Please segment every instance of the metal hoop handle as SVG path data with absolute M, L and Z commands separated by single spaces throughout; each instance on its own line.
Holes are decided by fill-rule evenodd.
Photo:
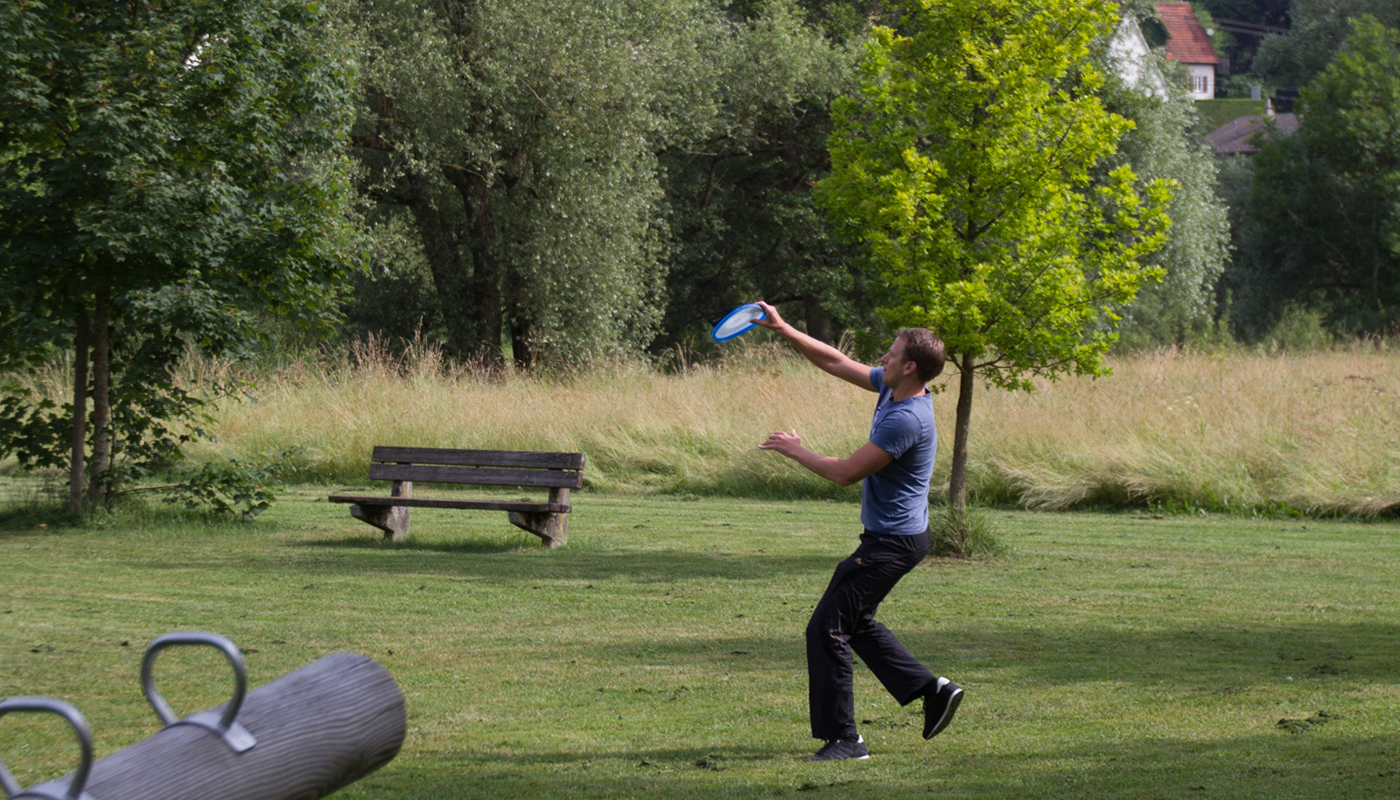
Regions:
M 170 633 L 160 636 L 148 645 L 142 664 L 141 679 L 145 695 L 159 718 L 167 728 L 175 725 L 188 724 L 206 728 L 221 736 L 235 752 L 243 752 L 256 745 L 256 738 L 237 720 L 247 689 L 247 669 L 240 650 L 231 640 L 216 633 L 195 631 Z M 154 685 L 153 669 L 156 656 L 163 650 L 173 645 L 203 645 L 215 647 L 225 654 L 233 667 L 235 682 L 234 691 L 221 717 L 216 718 L 213 712 L 200 712 L 180 720 Z
M 64 718 L 76 732 L 81 752 L 80 763 L 69 786 L 67 795 L 63 797 L 36 793 L 25 793 L 11 773 L 0 762 L 0 783 L 9 798 L 20 797 L 52 798 L 50 800 L 78 800 L 90 797 L 84 790 L 92 766 L 94 749 L 91 732 L 86 719 L 74 706 L 59 700 L 41 697 L 16 697 L 0 702 L 0 716 L 13 712 L 43 712 L 55 714 Z

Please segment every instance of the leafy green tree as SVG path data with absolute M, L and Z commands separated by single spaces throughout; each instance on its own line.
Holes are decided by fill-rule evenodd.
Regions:
M 852 87 L 856 47 L 814 28 L 793 3 L 778 2 L 746 4 L 746 18 L 729 22 L 717 56 L 720 69 L 715 86 L 717 115 L 710 124 L 660 154 L 665 174 L 671 236 L 665 320 L 653 349 L 661 350 L 678 343 L 705 345 L 707 327 L 736 304 L 760 298 L 793 308 L 792 317 L 805 320 L 807 332 L 830 343 L 843 328 L 858 327 L 869 305 L 861 302 L 868 278 L 856 251 L 835 238 L 830 221 L 815 202 L 811 186 L 830 171 L 826 140 L 830 130 L 829 102 Z M 819 20 L 840 21 L 849 4 L 827 3 L 810 11 Z M 862 32 L 855 28 L 841 34 L 854 39 Z
M 1254 158 L 1254 179 L 1249 211 L 1252 222 L 1232 274 L 1239 332 L 1248 339 L 1261 336 L 1288 306 L 1299 305 L 1322 312 L 1336 332 L 1383 332 L 1400 318 L 1400 29 L 1386 27 L 1372 16 L 1351 21 L 1344 47 L 1330 66 L 1303 90 L 1299 103 L 1300 128 L 1293 136 L 1268 142 Z
M 0 402 L 0 453 L 16 453 L 24 466 L 70 466 L 70 505 L 80 506 L 86 472 L 89 497 L 104 498 L 118 482 L 178 462 L 180 443 L 198 435 L 202 400 L 175 385 L 170 369 L 188 348 L 218 354 L 246 349 L 257 309 L 268 308 L 326 322 L 349 257 L 348 188 L 335 155 L 348 134 L 348 77 L 335 49 L 322 37 L 324 22 L 316 3 L 255 0 L 236 4 L 191 0 L 141 3 L 39 2 L 5 4 L 0 10 L 0 277 L 0 337 L 7 366 L 13 368 L 64 348 L 75 354 L 74 401 L 62 407 L 27 393 L 11 379 Z M 94 402 L 89 430 L 86 411 L 88 394 Z M 85 470 L 85 438 L 93 455 Z
M 1392 0 L 1293 0 L 1289 12 L 1292 22 L 1289 36 L 1270 36 L 1260 45 L 1253 67 L 1255 72 L 1268 78 L 1275 86 L 1300 87 L 1310 82 L 1327 68 L 1340 51 L 1348 35 L 1350 21 L 1369 14 L 1388 27 L 1400 27 L 1400 4 Z
M 1134 122 L 1134 127 L 1121 138 L 1117 154 L 1105 158 L 1096 170 L 1102 175 L 1125 163 L 1142 181 L 1161 179 L 1177 184 L 1166 210 L 1171 221 L 1170 236 L 1160 250 L 1144 258 L 1144 263 L 1160 266 L 1165 273 L 1161 283 L 1148 282 L 1122 313 L 1119 345 L 1137 348 L 1192 341 L 1209 335 L 1215 318 L 1217 285 L 1229 258 L 1230 230 L 1227 207 L 1217 193 L 1217 163 L 1196 131 L 1198 118 L 1193 102 L 1186 94 L 1187 81 L 1172 79 L 1174 65 L 1154 53 L 1146 66 L 1170 77 L 1164 82 L 1166 97 L 1122 84 L 1110 70 L 1103 95 L 1106 108 Z
M 1199 0 L 1194 5 L 1215 19 L 1242 22 L 1286 29 L 1289 25 L 1289 7 L 1292 0 Z M 1229 58 L 1232 77 L 1252 72 L 1254 59 L 1261 44 L 1265 37 L 1261 35 L 1228 32 L 1216 25 L 1216 35 L 1212 38 L 1217 44 L 1217 51 Z
M 1141 261 L 1165 240 L 1168 186 L 1160 180 L 1139 189 L 1131 169 L 1121 166 L 1095 185 L 1093 167 L 1109 155 L 1132 123 L 1106 110 L 1097 94 L 1104 80 L 1090 58 L 1090 44 L 1117 25 L 1117 6 L 1095 0 L 911 0 L 894 4 L 906 33 L 876 26 L 862 66 L 860 94 L 837 102 L 831 148 L 834 173 L 820 187 L 840 225 L 871 248 L 898 300 L 884 310 L 891 325 L 929 327 L 945 340 L 951 365 L 960 373 L 950 486 L 950 504 L 961 512 L 966 500 L 966 465 L 976 376 L 1004 389 L 1031 390 L 1034 376 L 1107 373 L 1102 356 L 1114 340 L 1115 310 L 1131 301 L 1141 283 L 1160 277 L 1162 270 Z
M 375 203 L 372 219 L 411 219 L 431 281 L 449 352 L 500 365 L 504 333 L 517 363 L 578 364 L 619 353 L 638 353 L 655 334 L 661 315 L 667 225 L 656 153 L 714 118 L 722 19 L 714 4 L 701 0 L 596 3 L 579 0 L 457 0 L 429 6 L 407 0 L 340 0 L 337 14 L 361 48 L 361 99 L 353 140 L 363 168 L 362 192 Z

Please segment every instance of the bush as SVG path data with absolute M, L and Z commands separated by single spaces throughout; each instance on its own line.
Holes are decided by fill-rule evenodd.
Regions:
M 968 560 L 973 559 L 981 560 L 1002 556 L 1007 551 L 999 539 L 997 527 L 985 509 L 967 506 L 961 509 L 953 506 L 945 506 L 942 510 L 934 509 L 930 515 L 931 537 L 930 553 L 936 557 Z
M 1335 337 L 1325 326 L 1321 312 L 1296 306 L 1289 306 L 1264 338 L 1270 350 L 1299 353 L 1312 352 L 1328 349 L 1335 344 Z

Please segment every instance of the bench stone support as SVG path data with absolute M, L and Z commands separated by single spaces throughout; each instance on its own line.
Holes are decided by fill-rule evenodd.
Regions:
M 387 540 L 399 541 L 407 537 L 410 521 L 410 508 L 406 506 L 355 504 L 349 508 L 351 516 L 383 531 Z M 393 481 L 391 491 L 391 497 L 412 497 L 412 481 Z
M 508 519 L 510 523 L 540 537 L 544 546 L 551 550 L 567 544 L 567 534 L 568 514 L 553 512 L 508 512 Z M 550 492 L 549 503 L 569 504 L 570 488 L 553 488 Z

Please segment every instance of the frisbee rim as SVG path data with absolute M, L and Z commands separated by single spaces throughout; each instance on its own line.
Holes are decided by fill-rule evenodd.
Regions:
M 756 326 L 756 320 L 766 318 L 766 313 L 755 303 L 748 303 L 739 306 L 727 313 L 712 329 L 712 338 L 716 343 L 727 341 L 741 335 Z M 748 323 L 732 333 L 720 336 L 719 331 L 731 318 L 747 310 L 758 309 L 760 315 L 751 319 Z

